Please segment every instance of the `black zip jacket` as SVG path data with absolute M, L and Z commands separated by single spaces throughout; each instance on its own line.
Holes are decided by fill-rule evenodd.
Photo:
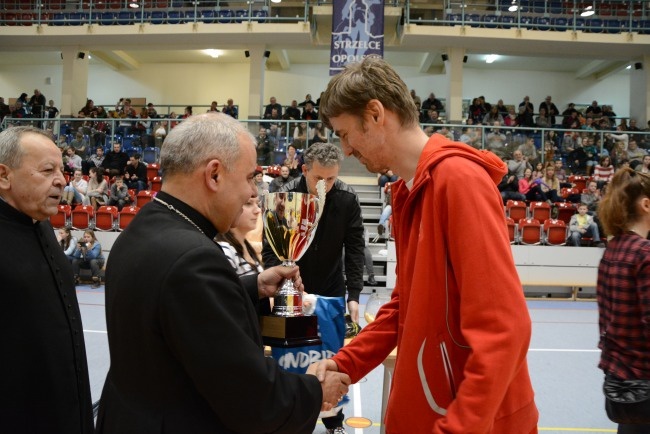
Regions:
M 364 229 L 358 197 L 352 187 L 337 179 L 332 189 L 327 193 L 325 207 L 317 228 L 313 241 L 301 259 L 297 262 L 306 292 L 329 297 L 345 297 L 346 283 L 343 274 L 342 253 L 345 248 L 345 273 L 347 280 L 348 301 L 358 301 L 363 285 L 364 248 Z M 285 184 L 279 191 L 308 193 L 306 180 L 301 176 Z M 265 238 L 262 254 L 265 268 L 281 264 Z

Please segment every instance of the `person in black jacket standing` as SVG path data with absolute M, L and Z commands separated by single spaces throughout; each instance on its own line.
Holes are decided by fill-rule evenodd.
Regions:
M 279 191 L 308 193 L 316 194 L 316 182 L 324 180 L 327 191 L 324 210 L 319 221 L 315 236 L 307 251 L 298 262 L 306 292 L 328 297 L 346 297 L 346 281 L 343 270 L 342 253 L 345 248 L 345 276 L 347 280 L 347 306 L 353 321 L 358 322 L 358 306 L 359 296 L 363 286 L 364 246 L 364 230 L 360 207 L 357 196 L 353 189 L 338 179 L 340 163 L 343 159 L 342 151 L 333 144 L 321 143 L 310 146 L 304 155 L 303 175 L 283 185 Z M 329 433 L 344 433 L 342 426 L 344 415 L 340 411 L 337 416 L 322 419 Z M 264 242 L 263 257 L 265 268 L 280 263 L 269 244 Z M 344 345 L 341 338 L 340 346 Z M 339 317 L 343 318 L 344 311 Z
M 97 434 L 188 433 L 249 433 L 312 434 L 320 409 L 329 410 L 346 391 L 349 377 L 331 377 L 320 384 L 316 376 L 292 374 L 281 370 L 273 359 L 264 356 L 256 309 L 261 297 L 273 294 L 284 277 L 292 279 L 297 287 L 303 287 L 296 268 L 279 267 L 239 278 L 221 247 L 214 240 L 216 234 L 228 231 L 242 212 L 242 205 L 258 195 L 252 177 L 256 167 L 254 138 L 240 122 L 223 113 L 208 113 L 190 117 L 170 131 L 161 152 L 162 189 L 152 202 L 143 207 L 113 245 L 106 272 L 106 315 L 111 365 L 102 393 L 97 423 Z
M 0 433 L 15 433 L 89 434 L 93 432 L 92 407 L 82 323 L 76 295 L 71 265 L 56 239 L 48 218 L 55 214 L 65 186 L 60 151 L 44 131 L 31 127 L 14 127 L 0 133 L 0 239 L 5 247 L 0 254 L 0 291 L 2 298 L 0 305 L 0 344 L 2 351 L 0 364 Z

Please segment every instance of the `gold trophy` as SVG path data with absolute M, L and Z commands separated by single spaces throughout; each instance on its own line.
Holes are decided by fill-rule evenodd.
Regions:
M 265 237 L 283 266 L 294 266 L 306 251 L 314 237 L 319 219 L 325 204 L 325 183 L 320 180 L 317 186 L 318 195 L 291 192 L 266 193 L 262 199 L 263 216 Z M 285 280 L 275 295 L 272 315 L 260 317 L 264 345 L 279 347 L 292 347 L 320 344 L 317 326 L 317 319 L 315 315 L 304 315 L 303 310 L 303 292 L 296 288 L 291 280 Z

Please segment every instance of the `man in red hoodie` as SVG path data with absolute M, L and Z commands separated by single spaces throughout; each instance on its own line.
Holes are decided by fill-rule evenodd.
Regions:
M 321 375 L 326 370 L 337 370 L 347 373 L 355 383 L 378 365 L 397 347 L 396 365 L 384 424 L 388 434 L 449 433 L 521 434 L 536 433 L 538 416 L 526 360 L 531 332 L 531 323 L 510 248 L 501 199 L 497 185 L 506 172 L 505 164 L 494 154 L 451 141 L 438 134 L 427 137 L 420 127 L 413 101 L 405 84 L 391 67 L 382 59 L 366 58 L 363 62 L 349 66 L 331 80 L 321 102 L 321 120 L 336 132 L 346 155 L 353 155 L 374 174 L 390 169 L 402 179 L 393 185 L 393 210 L 397 255 L 397 282 L 390 301 L 381 308 L 375 320 L 334 357 L 309 368 Z

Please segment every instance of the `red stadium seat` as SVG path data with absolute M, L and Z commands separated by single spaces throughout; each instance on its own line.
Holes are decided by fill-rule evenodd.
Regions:
M 72 220 L 71 225 L 73 229 L 82 230 L 92 228 L 94 223 L 94 208 L 90 205 L 84 205 L 78 206 L 72 210 Z
M 565 245 L 568 237 L 568 228 L 565 222 L 561 220 L 555 219 L 549 219 L 544 222 L 544 240 L 547 245 Z
M 137 193 L 135 204 L 138 208 L 140 208 L 152 200 L 155 195 L 156 192 L 149 190 L 143 190 Z
M 59 228 L 67 227 L 70 225 L 71 209 L 71 205 L 64 205 L 60 204 L 58 207 L 58 211 L 56 215 L 50 217 L 50 222 L 53 227 L 58 229 Z
M 117 207 L 113 206 L 101 206 L 95 214 L 95 226 L 96 230 L 103 231 L 111 231 L 115 230 L 117 224 L 118 218 L 118 211 Z
M 506 216 L 516 221 L 527 218 L 527 206 L 524 201 L 520 201 L 508 200 L 506 204 Z
M 569 224 L 572 215 L 575 214 L 576 210 L 575 204 L 568 202 L 556 202 L 555 205 L 558 209 L 558 219 L 563 221 L 565 224 Z
M 550 205 L 546 202 L 531 202 L 529 207 L 530 209 L 530 215 L 532 219 L 539 220 L 541 222 L 550 219 L 551 209 Z
M 162 178 L 158 176 L 155 176 L 151 181 L 151 190 L 155 192 L 161 191 L 160 190 L 162 186 Z
M 147 165 L 147 177 L 150 181 L 159 176 L 160 166 L 159 164 L 155 163 L 151 163 Z
M 580 192 L 584 189 L 585 189 L 588 181 L 588 177 L 580 176 L 576 175 L 572 175 L 568 177 L 568 181 L 573 184 L 575 184 L 574 187 L 576 189 Z
M 521 219 L 518 226 L 519 230 L 519 240 L 521 244 L 532 245 L 537 245 L 541 244 L 542 240 L 542 227 L 539 221 L 535 219 Z
M 119 230 L 124 230 L 139 211 L 139 208 L 135 206 L 128 207 L 124 207 L 119 213 L 118 220 L 118 226 Z

